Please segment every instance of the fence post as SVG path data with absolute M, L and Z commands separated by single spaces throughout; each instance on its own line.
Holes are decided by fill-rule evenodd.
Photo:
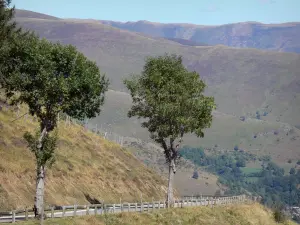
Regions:
M 104 214 L 104 201 L 102 201 L 101 206 L 101 215 Z
M 65 217 L 65 206 L 63 206 L 62 218 L 63 217 Z
M 113 204 L 113 213 L 115 213 L 115 204 Z
M 120 203 L 120 208 L 122 213 L 124 209 L 123 210 L 123 205 L 124 204 Z
M 137 213 L 137 203 L 135 203 L 135 210 Z
M 155 209 L 155 204 L 153 198 L 152 199 L 152 211 L 156 210 Z M 175 204 L 174 205 L 175 207 Z
M 141 201 L 141 206 L 140 211 L 143 212 L 144 210 L 144 206 L 142 200 Z
M 98 205 L 96 203 L 94 210 L 95 215 L 97 215 L 97 207 Z
M 130 212 L 130 203 L 128 203 L 128 212 Z
M 16 214 L 15 211 L 12 211 L 12 223 L 15 223 L 16 222 L 15 219 Z
M 89 215 L 89 207 L 91 206 L 87 205 L 86 208 L 86 215 Z
M 159 200 L 158 205 L 158 209 L 160 209 L 161 202 Z
M 26 206 L 25 211 L 25 219 L 27 222 L 28 218 L 28 208 Z
M 54 206 L 52 206 L 51 209 L 51 218 L 54 218 Z
M 75 218 L 77 211 L 77 205 L 74 205 L 73 217 L 74 216 Z

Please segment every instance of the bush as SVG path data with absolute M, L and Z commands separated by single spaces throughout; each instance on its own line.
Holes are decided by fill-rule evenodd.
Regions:
M 294 175 L 296 172 L 295 168 L 291 168 L 289 173 L 291 174 L 289 175 Z
M 256 118 L 257 119 L 259 120 L 261 118 L 259 113 L 258 115 L 257 113 Z
M 197 179 L 199 178 L 199 175 L 197 171 L 194 171 L 192 178 Z
M 300 165 L 300 160 L 298 160 L 297 163 L 297 165 Z
M 263 116 L 267 116 L 268 114 L 269 113 L 265 112 L 264 111 Z
M 274 135 L 278 135 L 278 131 L 274 131 Z
M 288 163 L 292 163 L 292 160 L 290 159 L 289 158 Z
M 275 209 L 274 213 L 273 214 L 274 218 L 277 223 L 282 223 L 286 221 L 286 217 L 283 211 L 279 209 Z
M 238 151 L 239 149 L 240 148 L 236 145 L 234 148 L 235 151 Z

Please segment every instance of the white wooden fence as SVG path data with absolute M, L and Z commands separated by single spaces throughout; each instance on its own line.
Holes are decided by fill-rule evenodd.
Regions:
M 164 201 L 154 201 L 152 202 L 121 203 L 117 204 L 106 204 L 103 202 L 102 204 L 82 205 L 76 205 L 56 207 L 48 207 L 44 209 L 44 215 L 48 218 L 54 218 L 69 217 L 89 215 L 101 215 L 109 213 L 132 212 L 139 212 L 159 210 L 167 207 Z M 216 206 L 234 204 L 239 204 L 256 201 L 256 198 L 250 197 L 246 195 L 237 195 L 239 196 L 223 197 L 210 197 L 187 199 L 175 200 L 174 207 L 178 208 L 202 206 L 212 207 Z M 0 212 L 0 223 L 14 223 L 18 221 L 28 220 L 34 218 L 33 210 L 28 208 L 21 210 L 16 210 L 9 212 Z

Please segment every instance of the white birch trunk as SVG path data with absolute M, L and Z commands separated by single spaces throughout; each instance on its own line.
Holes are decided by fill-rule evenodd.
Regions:
M 37 173 L 36 184 L 36 188 L 35 205 L 37 209 L 37 213 L 41 218 L 42 220 L 43 214 L 44 195 L 45 177 L 45 169 L 44 165 L 37 165 Z M 38 151 L 42 151 L 42 144 L 43 138 L 47 135 L 47 131 L 46 128 L 44 128 L 38 141 L 38 147 L 37 145 Z
M 169 164 L 169 173 L 168 182 L 167 199 L 167 208 L 169 208 L 173 206 L 173 201 L 174 203 L 173 196 L 173 186 L 174 174 L 175 166 L 174 168 L 175 164 L 173 159 L 172 159 Z

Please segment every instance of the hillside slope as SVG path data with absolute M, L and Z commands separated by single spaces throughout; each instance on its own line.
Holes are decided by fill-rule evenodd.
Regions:
M 260 225 L 296 225 L 296 223 L 287 220 L 285 223 L 277 223 L 274 221 L 272 213 L 264 207 L 258 204 L 252 204 L 250 205 L 244 205 L 220 206 L 214 207 L 216 208 L 205 207 L 183 208 L 183 209 L 178 208 L 169 210 L 161 210 L 150 213 L 122 213 L 114 215 L 98 216 L 87 216 L 74 218 L 47 220 L 45 221 L 45 225 L 65 225 L 69 224 L 80 225 L 102 225 L 106 224 L 115 225 L 138 225 L 145 224 L 149 225 L 160 224 L 185 225 Z M 19 223 L 23 225 L 29 225 L 40 224 L 36 221 L 29 221 L 31 222 Z
M 196 139 L 192 137 L 185 138 L 185 144 L 198 145 L 211 148 L 217 145 L 224 149 L 232 150 L 234 146 L 238 145 L 245 150 L 270 154 L 274 157 L 278 157 L 278 161 L 285 162 L 290 158 L 299 158 L 299 135 L 300 119 L 299 115 L 300 107 L 300 78 L 299 73 L 300 55 L 292 53 L 283 53 L 253 49 L 243 49 L 221 46 L 186 46 L 166 39 L 150 37 L 144 34 L 118 29 L 94 20 L 73 20 L 41 19 L 18 17 L 17 21 L 23 26 L 38 32 L 41 36 L 53 41 L 59 41 L 63 43 L 76 45 L 78 49 L 91 59 L 96 61 L 102 71 L 106 73 L 111 81 L 111 88 L 119 92 L 109 92 L 103 110 L 103 114 L 92 121 L 93 125 L 106 123 L 106 127 L 122 135 L 139 137 L 145 140 L 149 137 L 148 133 L 141 129 L 138 120 L 129 120 L 126 115 L 131 102 L 130 97 L 121 91 L 125 91 L 122 80 L 130 74 L 140 72 L 144 64 L 144 57 L 158 55 L 166 52 L 179 54 L 183 55 L 184 63 L 190 70 L 196 70 L 207 83 L 207 94 L 214 96 L 217 104 L 217 110 L 212 128 L 207 130 L 205 139 Z M 246 116 L 246 121 L 240 121 L 240 116 Z M 278 136 L 274 135 L 276 129 L 280 131 Z M 261 119 L 256 119 L 258 112 Z
M 36 19 L 23 17 L 16 20 L 24 27 L 35 31 L 44 37 L 52 41 L 59 41 L 66 44 L 73 44 L 88 57 L 97 62 L 103 72 L 105 72 L 111 81 L 111 89 L 125 91 L 123 84 L 123 78 L 127 77 L 132 73 L 137 73 L 141 71 L 146 56 L 163 54 L 166 52 L 179 54 L 183 55 L 185 65 L 191 70 L 197 71 L 206 82 L 208 86 L 207 93 L 215 96 L 219 111 L 226 113 L 238 115 L 254 114 L 258 110 L 263 110 L 266 106 L 270 112 L 268 118 L 273 121 L 277 120 L 295 125 L 300 125 L 300 118 L 296 112 L 300 110 L 300 81 L 299 70 L 300 54 L 271 52 L 252 49 L 244 49 L 230 48 L 223 46 L 184 46 L 178 43 L 164 39 L 157 39 L 104 25 L 96 21 Z
M 129 152 L 117 145 L 107 141 L 77 125 L 67 125 L 63 122 L 59 122 L 59 145 L 55 155 L 56 161 L 52 168 L 46 170 L 46 191 L 45 196 L 46 204 L 83 204 L 88 202 L 86 195 L 99 200 L 112 201 L 119 201 L 121 197 L 125 201 L 131 201 L 140 199 L 141 195 L 146 199 L 163 199 L 165 195 L 166 183 L 161 177 L 145 166 Z M 11 108 L 7 110 L 4 103 L 0 101 L 0 196 L 0 209 L 10 209 L 19 207 L 32 206 L 35 188 L 35 163 L 33 154 L 26 147 L 26 142 L 22 137 L 25 131 L 33 131 L 37 127 L 37 123 L 33 121 L 31 117 L 24 117 L 14 122 L 11 121 L 17 117 L 15 112 Z
M 254 48 L 271 50 L 283 52 L 293 52 L 300 53 L 300 22 L 277 24 L 265 24 L 253 22 L 247 22 L 214 26 L 208 26 L 189 24 L 172 24 L 154 23 L 147 21 L 127 22 L 125 23 L 113 21 L 100 21 L 104 24 L 110 25 L 114 27 L 130 31 L 143 33 L 147 35 L 157 37 L 186 39 L 191 41 L 200 42 L 212 45 L 220 44 L 228 46 L 244 48 Z

